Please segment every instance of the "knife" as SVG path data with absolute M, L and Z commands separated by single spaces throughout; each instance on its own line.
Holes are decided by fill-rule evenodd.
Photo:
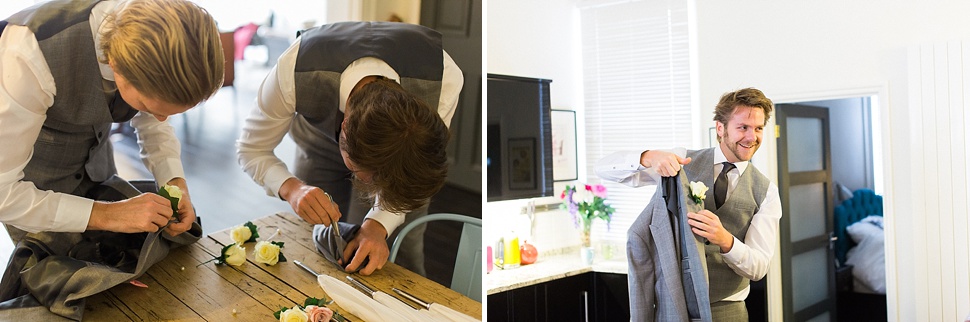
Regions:
M 327 216 L 329 217 L 327 218 L 331 221 L 331 225 L 339 237 L 341 234 L 340 235 L 339 225 L 335 222 L 334 222 L 328 211 Z M 330 202 L 336 206 L 335 202 L 333 200 L 332 196 L 328 193 L 324 192 L 327 197 L 329 198 Z
M 418 304 L 424 308 L 430 310 L 430 308 L 431 304 L 420 299 L 402 290 L 396 288 L 392 288 L 393 291 L 406 298 Z

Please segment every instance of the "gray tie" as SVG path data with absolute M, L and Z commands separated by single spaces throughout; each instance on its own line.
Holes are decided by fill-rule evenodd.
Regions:
M 727 174 L 731 169 L 735 168 L 735 164 L 728 162 L 722 162 L 723 166 L 722 170 L 716 179 L 714 187 L 714 192 L 716 209 L 720 208 L 726 199 L 726 196 L 728 188 L 728 183 Z

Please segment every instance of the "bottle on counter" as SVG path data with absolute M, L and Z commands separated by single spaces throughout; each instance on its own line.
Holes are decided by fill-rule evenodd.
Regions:
M 487 246 L 487 250 L 486 261 L 487 261 L 486 266 L 486 272 L 487 274 L 491 272 L 493 268 L 493 259 L 492 248 L 491 246 Z
M 521 256 L 520 254 L 519 239 L 514 231 L 509 233 L 509 235 L 504 238 L 504 255 L 502 268 L 507 269 L 516 268 L 520 266 Z

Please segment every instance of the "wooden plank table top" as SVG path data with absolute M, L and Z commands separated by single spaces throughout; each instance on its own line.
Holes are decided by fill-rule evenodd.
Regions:
M 254 242 L 245 243 L 247 262 L 240 266 L 216 265 L 212 262 L 202 264 L 218 255 L 224 246 L 232 243 L 228 229 L 210 234 L 194 244 L 175 249 L 163 260 L 155 265 L 137 280 L 149 286 L 144 288 L 125 283 L 88 298 L 86 302 L 84 321 L 99 321 L 274 321 L 273 313 L 281 308 L 302 304 L 307 297 L 330 298 L 317 283 L 316 277 L 294 264 L 294 260 L 300 261 L 317 272 L 345 281 L 348 274 L 324 258 L 316 249 L 312 240 L 312 227 L 294 214 L 278 213 L 252 221 L 259 229 L 260 240 L 271 237 L 278 227 L 280 233 L 271 240 L 284 242 L 282 252 L 288 260 L 271 266 L 255 262 L 253 256 Z M 390 288 L 394 287 L 404 290 L 426 301 L 442 304 L 475 318 L 481 319 L 482 304 L 437 283 L 388 261 L 382 269 L 369 276 L 353 275 L 378 291 L 397 296 Z M 361 320 L 334 303 L 328 306 L 355 322 Z

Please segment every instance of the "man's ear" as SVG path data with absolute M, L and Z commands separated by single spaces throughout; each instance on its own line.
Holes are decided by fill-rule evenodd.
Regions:
M 726 126 L 726 125 L 719 121 L 715 121 L 716 125 L 716 130 L 718 141 L 720 141 L 724 134 L 724 133 Z

